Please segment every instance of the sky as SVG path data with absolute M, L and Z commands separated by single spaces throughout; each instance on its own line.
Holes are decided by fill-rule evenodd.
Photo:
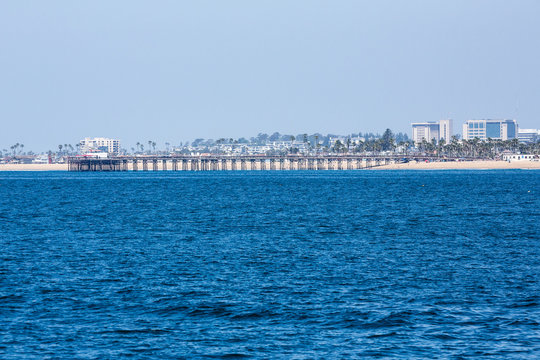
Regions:
M 410 122 L 454 119 L 454 133 L 461 134 L 461 124 L 469 118 L 513 118 L 524 128 L 540 128 L 540 1 L 461 0 L 329 1 L 312 0 L 144 1 L 130 0 L 54 1 L 3 0 L 0 5 L 0 149 L 19 143 L 36 152 L 56 149 L 59 144 L 74 144 L 84 137 L 109 137 L 121 139 L 123 147 L 129 149 L 138 141 L 176 144 L 197 138 L 235 138 L 256 136 L 259 132 L 346 134 L 362 132 L 383 132 L 386 128 L 411 134 Z

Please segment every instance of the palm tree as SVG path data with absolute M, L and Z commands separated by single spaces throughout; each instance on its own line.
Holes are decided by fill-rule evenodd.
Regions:
M 519 139 L 515 138 L 511 140 L 510 140 L 513 153 L 514 151 L 515 153 L 519 145 Z
M 457 136 L 453 135 L 452 137 L 451 135 L 450 147 L 451 145 L 451 151 L 453 151 L 455 156 L 459 153 L 459 142 Z
M 11 147 L 13 155 L 13 156 L 17 155 L 18 151 L 18 149 L 20 145 L 21 144 L 17 143 L 15 144 Z
M 472 155 L 473 157 L 477 157 L 479 154 L 480 141 L 482 141 L 477 137 L 473 139 L 472 144 Z
M 409 154 L 409 150 L 413 147 L 414 147 L 414 141 L 412 140 L 407 140 L 406 143 L 405 154 L 407 155 Z
M 446 143 L 444 139 L 440 139 L 442 140 L 439 140 L 438 145 L 438 151 L 437 151 L 439 158 L 441 154 L 442 153 L 444 148 L 446 144 Z
M 428 151 L 429 145 L 428 141 L 424 138 L 422 138 L 421 145 L 419 147 L 424 153 Z
M 333 147 L 333 151 L 337 153 L 340 153 L 344 147 L 340 140 L 336 140 Z

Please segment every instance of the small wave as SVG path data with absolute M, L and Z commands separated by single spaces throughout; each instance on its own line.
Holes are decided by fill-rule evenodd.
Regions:
M 186 306 L 180 305 L 176 305 L 174 306 L 170 306 L 153 310 L 150 312 L 160 315 L 170 315 L 183 312 L 187 312 L 190 308 Z
M 373 334 L 366 337 L 368 338 L 382 338 L 395 336 L 399 335 L 398 333 L 394 332 L 389 332 L 391 333 L 375 334 Z
M 508 326 L 536 326 L 540 325 L 537 321 L 532 320 L 528 318 L 523 318 L 525 319 L 520 319 L 507 322 L 505 325 Z
M 227 307 L 223 306 L 201 306 L 203 307 L 196 308 L 189 311 L 188 315 L 197 317 L 198 316 L 208 316 L 225 317 L 230 316 L 233 314 L 232 313 Z
M 9 295 L 0 296 L 0 301 L 4 302 L 5 301 L 20 301 L 20 302 L 24 301 L 24 296 L 20 295 L 9 294 Z
M 258 319 L 270 317 L 274 315 L 276 315 L 272 312 L 267 310 L 263 310 L 261 311 L 249 312 L 237 314 L 232 316 L 233 319 L 238 320 L 243 320 Z
M 457 338 L 453 336 L 447 334 L 441 333 L 437 334 L 432 334 L 428 336 L 428 337 L 440 340 L 456 340 Z
M 117 282 L 121 282 L 124 280 L 117 278 L 104 278 L 100 279 L 96 279 L 96 282 L 101 283 Z
M 509 305 L 508 307 L 511 308 L 523 308 L 536 307 L 540 305 L 538 298 L 534 297 L 535 298 L 529 298 Z
M 165 334 L 170 332 L 170 330 L 160 329 L 115 329 L 111 330 L 106 330 L 99 332 L 102 334 Z
M 249 358 L 253 357 L 252 355 L 237 353 L 230 353 L 226 354 L 214 354 L 204 355 L 205 358 L 222 359 L 234 359 Z
M 387 316 L 377 320 L 367 323 L 363 325 L 364 327 L 373 328 L 391 327 L 402 326 L 411 324 L 410 319 L 412 313 L 409 311 L 403 311 L 399 312 L 393 313 Z

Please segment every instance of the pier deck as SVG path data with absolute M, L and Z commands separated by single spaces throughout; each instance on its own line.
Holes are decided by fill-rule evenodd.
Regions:
M 208 156 L 122 156 L 106 158 L 68 157 L 68 171 L 160 171 L 164 170 L 181 171 L 258 170 L 355 170 L 366 169 L 394 163 L 404 158 L 404 155 L 380 156 L 371 155 L 367 156 L 356 155 L 334 156 L 327 155 L 321 156 L 245 156 L 212 155 Z M 408 156 L 408 160 L 424 161 L 437 159 L 436 157 L 424 156 Z

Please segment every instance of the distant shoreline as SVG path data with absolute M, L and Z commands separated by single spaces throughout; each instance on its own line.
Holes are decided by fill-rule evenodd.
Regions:
M 420 162 L 398 163 L 371 168 L 374 170 L 459 170 L 474 169 L 481 170 L 510 169 L 540 169 L 540 162 L 534 161 L 516 161 L 512 162 L 500 161 L 477 161 L 449 162 Z M 68 171 L 68 164 L 0 164 L 0 171 Z M 161 169 L 157 171 L 163 171 Z
M 475 161 L 445 162 L 420 162 L 398 163 L 372 168 L 375 170 L 464 170 L 468 169 L 485 170 L 494 170 L 499 169 L 503 170 L 516 169 L 540 169 L 540 162 L 536 161 L 517 161 L 509 162 L 500 160 L 500 161 L 489 160 L 485 161 L 481 160 Z
M 0 164 L 0 171 L 68 171 L 68 164 Z

